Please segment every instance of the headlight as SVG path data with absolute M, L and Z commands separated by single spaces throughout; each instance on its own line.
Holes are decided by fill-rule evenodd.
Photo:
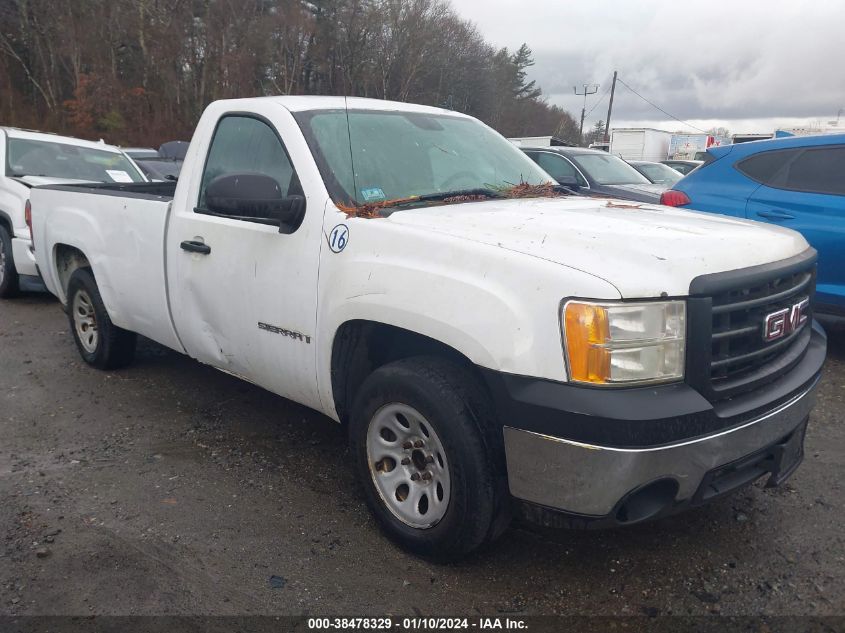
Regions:
M 563 306 L 562 323 L 566 355 L 570 379 L 577 382 L 609 386 L 667 382 L 682 379 L 684 375 L 685 335 L 685 301 L 625 303 L 601 303 L 569 301 Z

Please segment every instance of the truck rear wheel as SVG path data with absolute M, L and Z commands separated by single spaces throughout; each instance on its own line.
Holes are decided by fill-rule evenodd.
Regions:
M 499 465 L 497 437 L 487 397 L 470 373 L 457 365 L 435 357 L 417 357 L 398 361 L 379 368 L 366 379 L 357 396 L 350 424 L 350 438 L 354 467 L 363 487 L 367 503 L 388 536 L 403 547 L 415 553 L 441 561 L 457 560 L 497 537 L 507 525 L 507 494 L 502 485 L 504 473 Z
M 71 275 L 68 285 L 67 297 L 70 328 L 81 356 L 89 364 L 100 369 L 115 369 L 123 367 L 131 363 L 134 357 L 136 342 L 136 334 L 115 326 L 110 319 L 104 305 L 92 273 L 89 268 L 79 268 Z
M 0 225 L 0 298 L 8 298 L 17 295 L 19 290 L 19 277 L 14 264 L 11 237 L 5 226 Z

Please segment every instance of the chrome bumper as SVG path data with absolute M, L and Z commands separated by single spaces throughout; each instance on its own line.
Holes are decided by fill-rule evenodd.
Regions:
M 777 442 L 791 433 L 807 418 L 815 400 L 817 379 L 808 389 L 770 412 L 743 424 L 711 435 L 662 446 L 643 448 L 617 448 L 587 444 L 504 426 L 504 435 L 510 493 L 516 498 L 569 513 L 599 517 L 608 515 L 625 495 L 640 487 L 660 479 L 673 479 L 678 485 L 675 501 L 685 501 L 693 496 L 708 472 L 742 458 Z

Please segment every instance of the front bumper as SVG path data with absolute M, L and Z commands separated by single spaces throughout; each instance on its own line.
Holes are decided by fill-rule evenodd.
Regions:
M 686 505 L 703 502 L 771 472 L 773 484 L 782 482 L 801 461 L 804 427 L 813 404 L 826 349 L 826 337 L 818 324 L 813 325 L 809 347 L 801 361 L 785 375 L 751 393 L 711 405 L 688 385 L 671 385 L 657 388 L 607 391 L 522 379 L 486 376 L 504 414 L 504 442 L 509 486 L 512 496 L 544 510 L 553 510 L 577 519 L 582 523 L 611 524 L 628 523 L 668 513 Z
M 752 454 L 764 447 L 776 446 L 781 440 L 790 436 L 806 420 L 813 405 L 816 382 L 809 389 L 767 414 L 743 425 L 717 434 L 666 446 L 630 449 L 590 445 L 506 427 L 504 431 L 510 489 L 515 498 L 581 515 L 603 516 L 615 513 L 629 494 L 661 481 L 672 482 L 659 488 L 660 494 L 674 493 L 673 502 L 692 499 L 707 473 Z
M 35 255 L 32 246 L 32 241 L 25 238 L 14 237 L 12 240 L 12 252 L 16 269 L 19 275 L 28 276 L 38 276 Z
M 12 249 L 14 264 L 19 276 L 19 284 L 21 290 L 31 292 L 48 292 L 37 266 L 33 248 L 32 241 L 28 239 L 16 237 L 12 239 Z

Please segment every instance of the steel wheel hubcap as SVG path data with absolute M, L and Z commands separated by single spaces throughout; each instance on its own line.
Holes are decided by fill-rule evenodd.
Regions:
M 72 308 L 73 319 L 78 339 L 85 350 L 90 353 L 96 352 L 98 341 L 98 332 L 96 318 L 92 301 L 86 290 L 79 290 L 74 297 Z
M 436 525 L 445 515 L 450 500 L 450 473 L 445 451 L 439 437 L 423 415 L 408 405 L 393 403 L 382 406 L 374 415 L 370 422 L 367 433 L 367 460 L 372 480 L 382 500 L 393 515 L 408 526 L 423 529 Z

